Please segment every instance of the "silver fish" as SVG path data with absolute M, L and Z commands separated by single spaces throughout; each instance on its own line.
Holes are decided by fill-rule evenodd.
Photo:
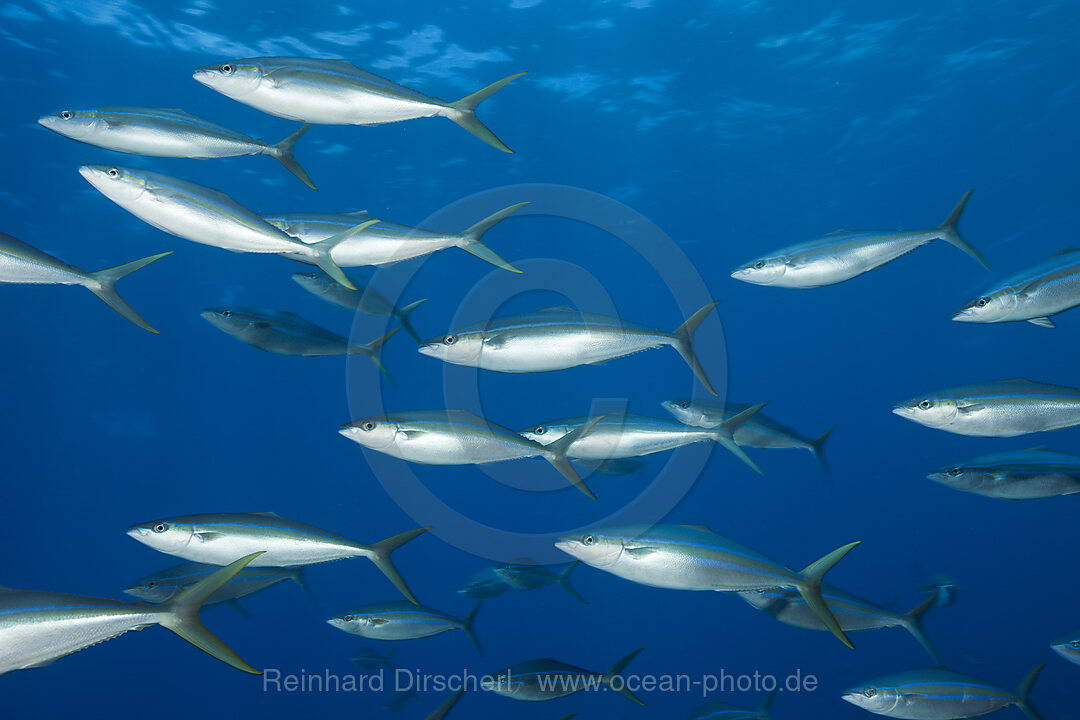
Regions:
M 823 599 L 842 629 L 847 632 L 895 627 L 903 627 L 919 642 L 937 664 L 944 662 L 922 628 L 922 619 L 928 610 L 937 603 L 937 597 L 933 594 L 908 613 L 897 613 L 823 583 L 821 590 Z M 787 625 L 811 630 L 828 630 L 796 591 L 787 589 L 766 589 L 738 593 L 746 602 Z
M 669 346 L 677 351 L 709 391 L 716 394 L 693 350 L 691 335 L 719 302 L 712 302 L 697 311 L 682 325 L 671 333 L 605 316 L 560 307 L 498 318 L 468 327 L 424 343 L 419 349 L 421 353 L 454 364 L 510 373 L 544 372 L 600 363 L 650 349 Z
M 720 425 L 708 428 L 696 427 L 677 422 L 627 413 L 609 413 L 587 433 L 583 435 L 568 448 L 567 453 L 572 459 L 603 460 L 645 456 L 674 449 L 698 442 L 715 442 L 722 445 L 759 473 L 761 469 L 736 442 L 732 434 L 765 405 L 761 403 L 733 416 Z M 523 437 L 545 445 L 559 440 L 588 421 L 584 416 L 553 421 L 519 432 Z
M 584 690 L 595 690 L 605 686 L 640 705 L 646 705 L 628 689 L 625 682 L 617 682 L 625 668 L 643 649 L 638 649 L 621 659 L 605 672 L 601 673 L 587 670 L 550 658 L 529 661 L 515 665 L 495 673 L 481 682 L 481 689 L 515 700 L 529 702 L 539 702 L 552 700 L 568 696 Z
M 463 619 L 458 619 L 429 607 L 403 602 L 391 602 L 363 606 L 329 618 L 327 623 L 345 632 L 371 639 L 393 641 L 427 638 L 453 630 L 461 630 L 467 635 L 478 655 L 483 654 L 474 629 L 475 618 L 482 604 L 478 602 L 471 612 Z
M 514 152 L 479 121 L 475 113 L 477 106 L 494 93 L 525 73 L 514 74 L 454 102 L 447 102 L 427 96 L 360 69 L 347 61 L 294 57 L 261 57 L 224 62 L 199 68 L 193 75 L 195 80 L 226 96 L 275 116 L 318 124 L 355 125 L 375 125 L 425 117 L 447 117 L 494 148 L 510 153 Z
M 836 427 L 830 428 L 813 440 L 759 412 L 734 429 L 733 440 L 738 446 L 765 449 L 806 449 L 815 459 L 824 471 L 828 472 L 828 465 L 823 452 L 824 444 Z M 663 401 L 662 406 L 678 420 L 688 425 L 710 428 L 719 425 L 752 406 L 746 404 L 728 403 L 726 407 L 685 399 Z
M 77 285 L 85 287 L 124 317 L 142 329 L 158 334 L 156 330 L 144 321 L 117 293 L 115 285 L 121 278 L 171 253 L 166 252 L 100 271 L 87 273 L 4 233 L 0 233 L 0 283 L 19 284 L 46 284 Z
M 341 426 L 339 433 L 363 446 L 410 462 L 434 465 L 454 465 L 483 464 L 541 456 L 550 463 L 579 490 L 591 498 L 596 497 L 570 464 L 566 454 L 570 444 L 588 432 L 601 418 L 595 418 L 558 441 L 547 446 L 528 440 L 510 430 L 464 410 L 431 410 L 365 418 Z
M 699 706 L 688 716 L 687 720 L 771 720 L 770 710 L 777 693 L 773 691 L 767 695 L 758 709 L 752 710 L 739 707 L 719 701 L 712 701 Z
M 235 668 L 254 674 L 261 674 L 246 663 L 202 625 L 197 613 L 204 602 L 258 556 L 257 552 L 232 562 L 161 605 L 150 605 L 55 593 L 0 588 L 0 675 L 12 671 L 44 666 L 60 658 L 131 631 L 159 624 L 172 631 L 192 644 Z
M 146 602 L 157 604 L 167 602 L 187 588 L 219 570 L 221 566 L 190 562 L 186 562 L 146 576 L 128 585 L 123 592 Z M 293 581 L 307 593 L 307 589 L 303 574 L 303 568 L 245 568 L 221 588 L 206 599 L 204 606 L 229 602 L 251 595 L 285 581 Z
M 486 599 L 499 596 L 513 589 L 511 585 L 495 571 L 495 567 L 486 567 L 476 573 L 455 591 L 459 594 L 478 599 Z
M 944 669 L 917 670 L 881 677 L 846 691 L 842 696 L 844 700 L 875 714 L 907 720 L 948 720 L 979 717 L 1012 705 L 1018 706 L 1030 720 L 1043 720 L 1031 704 L 1029 696 L 1033 685 L 1044 665 L 1039 665 L 1029 673 L 1015 694 L 970 676 Z
M 1056 327 L 1050 316 L 1080 305 L 1080 251 L 1070 248 L 1054 255 L 1050 259 L 1033 267 L 1027 268 L 998 283 L 967 303 L 953 315 L 953 321 L 973 323 L 995 323 L 1019 321 L 1026 321 L 1042 327 L 1052 328 Z
M 643 526 L 639 525 L 598 529 L 579 535 L 561 537 L 555 544 L 557 548 L 587 564 L 633 582 L 653 587 L 681 590 L 731 592 L 793 588 L 799 592 L 821 622 L 850 649 L 854 647 L 827 606 L 821 594 L 822 577 L 860 542 L 853 542 L 830 553 L 798 573 L 759 553 L 700 526 L 670 525 Z
M 506 585 L 516 590 L 529 591 L 538 590 L 553 584 L 558 584 L 570 595 L 584 604 L 589 604 L 570 583 L 569 577 L 571 572 L 580 564 L 576 561 L 567 565 L 557 573 L 535 565 L 515 564 L 509 563 L 496 566 L 492 568 L 494 575 L 501 579 Z
M 296 273 L 291 277 L 304 289 L 330 303 L 342 308 L 375 316 L 385 316 L 394 317 L 414 340 L 421 342 L 420 338 L 413 327 L 410 320 L 411 313 L 427 300 L 422 298 L 399 309 L 370 285 L 365 286 L 353 280 L 356 290 L 350 290 L 342 286 L 330 277 L 317 273 Z
M 954 465 L 941 468 L 928 475 L 928 478 L 953 488 L 989 497 L 1014 500 L 1042 498 L 1080 493 L 1080 457 L 1051 451 L 1044 448 L 1034 448 L 979 457 Z
M 355 557 L 369 558 L 411 602 L 417 602 L 391 560 L 393 551 L 430 529 L 426 527 L 405 532 L 373 544 L 363 544 L 318 528 L 281 517 L 273 513 L 226 513 L 183 516 L 140 523 L 129 527 L 126 533 L 134 539 L 158 551 L 192 561 L 220 565 L 245 552 L 259 550 L 263 553 L 251 563 L 253 567 L 286 567 L 301 566 Z
M 383 655 L 379 654 L 374 648 L 362 648 L 355 653 L 352 658 L 352 662 L 362 669 L 367 671 L 376 670 L 387 670 L 392 671 L 396 668 L 390 660 L 398 648 L 391 648 L 388 652 Z
M 449 713 L 465 693 L 464 687 L 454 693 L 442 704 L 425 719 L 427 720 L 443 720 Z
M 1012 437 L 1034 432 L 1058 430 L 1080 424 L 1080 389 L 1033 382 L 1025 379 L 1010 379 L 955 387 L 929 393 L 896 405 L 893 410 L 895 414 L 925 426 L 968 436 L 985 437 Z
M 788 247 L 760 257 L 741 266 L 730 274 L 735 279 L 754 284 L 793 288 L 817 288 L 849 280 L 894 260 L 934 240 L 942 239 L 967 253 L 985 268 L 990 268 L 983 256 L 963 239 L 958 231 L 957 224 L 972 191 L 968 191 L 941 225 L 931 230 L 900 232 L 873 231 L 851 232 L 843 231 L 801 244 Z
M 1060 656 L 1069 662 L 1080 665 L 1080 632 L 1067 634 L 1057 639 L 1050 644 L 1051 649 Z
M 499 210 L 459 233 L 441 233 L 381 220 L 334 248 L 331 255 L 340 267 L 383 266 L 423 256 L 453 247 L 457 247 L 499 268 L 516 273 L 521 272 L 498 255 L 483 243 L 484 234 L 530 202 L 521 202 Z M 375 220 L 365 212 L 339 214 L 313 213 L 297 213 L 262 216 L 265 221 L 307 244 L 319 243 L 339 234 L 367 220 Z
M 221 192 L 176 178 L 150 171 L 99 165 L 83 165 L 79 172 L 90 184 L 115 203 L 156 228 L 191 241 L 233 251 L 282 255 L 314 264 L 350 290 L 355 288 L 332 259 L 332 249 L 378 221 L 373 219 L 362 222 L 353 228 L 316 244 L 308 245 L 283 232 Z
M 258 349 L 277 354 L 312 357 L 358 354 L 366 355 L 385 376 L 390 377 L 379 357 L 379 351 L 383 344 L 398 331 L 398 327 L 366 344 L 352 343 L 346 338 L 308 321 L 290 312 L 238 307 L 232 308 L 219 307 L 202 310 L 202 317 L 219 329 L 241 341 Z
M 295 144 L 312 125 L 305 125 L 278 143 L 271 144 L 180 110 L 164 108 L 111 107 L 85 110 L 66 110 L 39 118 L 38 124 L 65 137 L 106 149 L 129 154 L 158 157 L 203 159 L 255 155 L 266 155 L 274 158 L 310 188 L 317 189 L 295 158 L 293 151 Z

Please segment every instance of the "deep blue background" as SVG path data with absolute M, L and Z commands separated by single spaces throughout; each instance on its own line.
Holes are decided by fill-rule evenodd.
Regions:
M 703 356 L 737 401 L 771 400 L 770 413 L 811 436 L 838 424 L 827 451 L 836 477 L 826 482 L 805 452 L 755 452 L 768 474 L 760 478 L 720 451 L 669 522 L 704 523 L 798 568 L 852 538 L 865 541 L 829 578 L 851 591 L 906 610 L 934 572 L 948 572 L 961 583 L 960 601 L 929 616 L 928 629 L 953 667 L 1012 688 L 1036 662 L 1050 663 L 1034 695 L 1047 718 L 1071 716 L 1076 669 L 1049 652 L 1048 640 L 1077 626 L 1074 499 L 1011 504 L 954 492 L 923 479 L 929 469 L 974 455 L 1041 444 L 1075 452 L 1078 430 L 1011 440 L 972 439 L 929 430 L 891 416 L 890 405 L 927 389 L 1013 376 L 1076 386 L 1077 316 L 1063 315 L 1059 327 L 955 325 L 949 314 L 992 280 L 1076 243 L 1077 7 L 1067 2 L 599 2 L 327 3 L 315 12 L 296 3 L 138 4 L 124 0 L 21 0 L 2 6 L 0 229 L 90 271 L 169 249 L 177 253 L 120 283 L 121 293 L 162 335 L 142 333 L 79 288 L 5 287 L 3 478 L 0 500 L 1 584 L 115 597 L 130 580 L 171 563 L 122 533 L 133 522 L 192 512 L 270 510 L 369 542 L 416 525 L 377 483 L 361 450 L 334 432 L 350 416 L 344 360 L 272 357 L 231 340 L 198 317 L 200 308 L 231 303 L 289 309 L 344 333 L 350 316 L 308 295 L 288 279 L 299 267 L 281 259 L 230 254 L 162 234 L 104 199 L 75 173 L 83 162 L 146 166 L 220 189 L 259 212 L 368 210 L 380 217 L 416 224 L 470 194 L 521 183 L 560 183 L 611 196 L 646 216 L 680 245 L 723 306 L 703 330 Z M 802 672 L 819 676 L 820 690 L 777 700 L 775 718 L 867 718 L 838 697 L 843 688 L 871 677 L 926 664 L 926 654 L 900 629 L 858 634 L 855 654 L 825 634 L 788 629 L 731 597 L 650 589 L 581 567 L 575 584 L 592 603 L 584 607 L 557 588 L 504 596 L 484 607 L 477 626 L 488 653 L 479 660 L 458 633 L 399 646 L 398 661 L 430 672 L 489 671 L 547 655 L 599 671 L 636 646 L 647 648 L 630 669 L 655 673 Z M 520 69 L 531 72 L 483 105 L 479 115 L 517 154 L 499 154 L 444 119 L 375 127 L 316 127 L 298 145 L 297 156 L 322 191 L 311 193 L 268 157 L 194 161 L 125 157 L 60 138 L 35 125 L 44 112 L 111 105 L 174 106 L 274 141 L 295 127 L 218 95 L 190 80 L 195 66 L 264 53 L 338 56 L 432 95 L 453 99 Z M 324 718 L 377 710 L 384 698 L 371 695 L 279 695 L 155 628 L 2 680 L 5 714 L 28 717 L 158 714 Z M 350 654 L 366 643 L 323 624 L 326 615 L 395 595 L 371 565 L 356 560 L 311 569 L 314 607 L 292 586 L 249 599 L 250 622 L 223 608 L 206 612 L 207 623 L 255 666 L 351 673 Z M 834 230 L 934 227 L 968 188 L 977 187 L 960 229 L 996 265 L 992 276 L 946 244 L 934 244 L 864 277 L 827 289 L 795 291 L 738 284 L 728 272 L 759 253 Z M 538 376 L 481 376 L 485 414 L 514 428 L 582 412 L 592 398 L 630 398 L 634 411 L 663 416 L 659 401 L 690 392 L 690 373 L 666 349 L 592 368 Z M 622 316 L 670 330 L 684 320 L 663 280 L 620 241 L 585 225 L 555 218 L 514 218 L 490 234 L 490 245 L 510 261 L 558 258 L 594 274 Z M 645 487 L 667 458 L 652 458 L 641 475 L 591 480 L 602 500 L 594 506 L 571 490 L 541 495 L 508 491 L 473 468 L 414 468 L 425 484 L 471 517 L 508 529 L 555 530 L 601 518 Z M 646 711 L 606 692 L 533 707 L 482 694 L 465 698 L 458 716 L 681 717 L 701 698 L 653 693 Z M 403 299 L 432 298 L 414 317 L 422 336 L 446 332 L 460 302 L 492 268 L 453 249 L 426 262 Z M 455 614 L 471 607 L 453 588 L 486 562 L 428 536 L 401 551 L 398 564 L 422 600 Z M 399 384 L 382 390 L 388 410 L 441 407 L 443 369 L 401 337 L 384 355 Z M 517 309 L 559 302 L 535 292 L 510 303 Z M 429 693 L 406 716 L 424 717 L 443 697 Z M 359 318 L 357 340 L 377 336 L 381 321 Z M 725 698 L 756 707 L 759 694 Z

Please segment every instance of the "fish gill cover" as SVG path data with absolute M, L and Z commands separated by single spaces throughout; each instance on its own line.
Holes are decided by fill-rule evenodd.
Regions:
M 893 717 L 957 717 L 993 711 L 1073 718 L 1077 631 L 1073 492 L 1080 482 L 1075 323 L 1080 281 L 1074 258 L 1078 99 L 1073 44 L 1080 11 L 1070 2 L 834 3 L 749 0 L 441 3 L 16 0 L 0 5 L 4 162 L 0 167 L 0 276 L 7 313 L 0 552 L 0 598 L 0 668 L 4 690 L 5 716 L 42 718 L 156 713 L 275 717 L 661 717 L 862 718 L 902 697 Z M 975 689 L 963 706 L 909 693 L 940 681 L 942 664 Z M 396 608 L 359 637 L 326 621 L 389 602 Z M 239 673 L 156 627 L 66 654 L 148 624 L 160 624 L 250 674 Z

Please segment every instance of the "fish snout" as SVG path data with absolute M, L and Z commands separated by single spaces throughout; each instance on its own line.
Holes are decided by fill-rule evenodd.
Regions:
M 418 352 L 423 355 L 431 357 L 438 357 L 437 347 L 439 343 L 433 342 L 426 342 L 418 345 Z
M 146 527 L 136 525 L 129 527 L 126 531 L 127 535 L 137 540 L 147 536 L 150 533 L 150 529 Z

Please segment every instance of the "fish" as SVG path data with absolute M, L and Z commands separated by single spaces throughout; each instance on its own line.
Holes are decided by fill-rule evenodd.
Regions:
M 816 288 L 835 284 L 851 279 L 888 263 L 934 240 L 941 239 L 964 251 L 989 271 L 989 264 L 979 252 L 962 238 L 957 227 L 961 215 L 973 191 L 969 190 L 941 225 L 931 230 L 891 232 L 886 231 L 838 232 L 804 243 L 784 248 L 743 264 L 731 273 L 732 278 L 752 284 L 792 288 Z
M 420 699 L 417 692 L 413 687 L 395 692 L 387 701 L 386 700 L 380 708 L 391 713 L 400 713 L 404 708 L 409 700 Z
M 806 438 L 792 429 L 759 412 L 734 429 L 733 440 L 738 446 L 765 449 L 805 449 L 811 454 L 825 473 L 830 472 L 823 450 L 824 444 L 836 428 L 830 428 L 815 439 Z M 688 425 L 708 428 L 719 425 L 752 406 L 746 404 L 728 403 L 726 407 L 687 399 L 673 399 L 662 402 L 662 406 L 678 420 Z
M 925 426 L 967 436 L 982 437 L 1013 437 L 1035 432 L 1058 430 L 1080 424 L 1080 389 L 1034 382 L 1026 379 L 1005 380 L 965 385 L 929 393 L 898 404 L 893 409 L 894 414 Z
M 477 117 L 475 112 L 478 105 L 503 87 L 526 74 L 522 72 L 506 77 L 456 101 L 450 102 L 427 96 L 360 69 L 345 60 L 295 57 L 258 57 L 216 63 L 198 68 L 193 75 L 195 80 L 228 97 L 275 116 L 308 123 L 338 125 L 376 125 L 426 117 L 446 117 L 496 149 L 509 153 L 514 152 L 493 134 Z
M 1046 328 L 1057 327 L 1050 317 L 1080 305 L 1080 250 L 1069 248 L 1060 252 L 1043 262 L 1014 274 L 984 291 L 961 307 L 952 317 L 953 321 L 971 323 L 995 323 L 1025 321 Z
M 1057 639 L 1050 644 L 1051 649 L 1065 660 L 1075 664 L 1080 665 L 1080 632 L 1076 632 L 1061 637 Z
M 384 266 L 428 255 L 446 249 L 457 247 L 501 269 L 520 274 L 521 272 L 484 244 L 483 237 L 487 232 L 531 202 L 520 202 L 497 211 L 459 233 L 437 232 L 377 219 L 374 224 L 334 248 L 331 255 L 339 267 Z M 366 212 L 340 214 L 314 213 L 295 213 L 262 216 L 266 222 L 307 244 L 316 244 L 356 226 L 356 224 L 373 218 Z
M 425 719 L 427 720 L 441 720 L 446 717 L 464 694 L 466 689 L 462 688 L 454 693 L 442 704 Z
M 1029 673 L 1015 694 L 970 676 L 945 669 L 917 670 L 881 677 L 846 691 L 842 696 L 844 700 L 872 713 L 888 717 L 910 720 L 948 720 L 979 717 L 1015 704 L 1031 720 L 1043 720 L 1032 705 L 1029 697 L 1033 686 L 1044 665 L 1039 665 Z
M 0 232 L 0 283 L 17 284 L 45 284 L 78 285 L 86 288 L 125 318 L 140 328 L 155 334 L 161 334 L 139 316 L 133 308 L 118 295 L 115 285 L 120 279 L 172 253 L 161 253 L 128 263 L 94 272 L 85 272 L 23 242 L 5 233 Z
M 824 583 L 821 587 L 821 594 L 825 603 L 845 633 L 891 627 L 903 627 L 915 638 L 937 664 L 943 663 L 942 658 L 923 630 L 922 620 L 928 610 L 937 603 L 937 596 L 931 595 L 908 613 L 897 613 Z M 805 602 L 797 591 L 786 589 L 765 589 L 738 593 L 748 604 L 790 626 L 815 630 L 827 629 Z
M 495 571 L 495 567 L 489 566 L 480 570 L 456 590 L 456 593 L 477 599 L 489 599 L 503 594 L 514 588 L 500 575 Z
M 861 542 L 852 542 L 826 555 L 798 573 L 759 553 L 700 526 L 678 525 L 634 525 L 591 530 L 575 535 L 562 536 L 554 543 L 557 548 L 589 565 L 627 580 L 652 587 L 681 590 L 730 592 L 792 588 L 797 590 L 820 621 L 847 647 L 854 648 L 822 597 L 822 580 L 825 574 Z
M 584 468 L 594 473 L 609 476 L 620 476 L 634 473 L 640 470 L 644 465 L 641 461 L 635 458 L 622 458 L 624 459 L 592 460 L 573 459 L 572 462 L 576 465 Z
M 282 255 L 314 264 L 347 288 L 356 289 L 330 256 L 332 249 L 378 221 L 374 219 L 364 220 L 354 227 L 321 242 L 310 245 L 302 242 L 267 223 L 260 217 L 221 192 L 163 174 L 145 170 L 102 165 L 83 165 L 78 172 L 97 190 L 124 209 L 151 225 L 165 232 L 198 243 L 233 251 Z
M 458 619 L 429 607 L 403 602 L 390 602 L 362 606 L 331 617 L 326 622 L 332 626 L 348 633 L 371 639 L 392 641 L 427 638 L 453 630 L 462 630 L 469 639 L 478 655 L 483 655 L 474 627 L 475 618 L 483 603 L 479 601 L 464 619 Z
M 360 354 L 366 355 L 385 376 L 390 377 L 379 357 L 379 351 L 383 344 L 398 331 L 398 327 L 366 344 L 354 343 L 348 339 L 302 318 L 290 312 L 241 307 L 216 307 L 204 309 L 201 314 L 203 318 L 222 331 L 245 343 L 263 351 L 284 355 L 315 357 Z
M 234 668 L 253 674 L 260 674 L 202 625 L 198 613 L 205 601 L 226 584 L 242 569 L 257 558 L 260 553 L 253 553 L 229 563 L 162 604 L 125 603 L 112 600 L 49 592 L 0 588 L 0 674 L 47 665 L 60 658 L 129 632 L 154 625 L 165 627 L 197 647 Z
M 184 590 L 220 569 L 218 565 L 186 562 L 146 576 L 128 585 L 123 592 L 148 603 L 159 604 L 168 601 Z M 285 581 L 292 581 L 307 593 L 308 591 L 303 574 L 303 568 L 245 567 L 233 578 L 205 600 L 204 605 L 234 602 L 239 599 L 261 591 Z
M 778 692 L 774 691 L 768 694 L 757 710 L 750 710 L 719 701 L 713 701 L 705 703 L 699 706 L 688 716 L 687 720 L 772 720 L 769 712 Z
M 929 474 L 928 478 L 952 488 L 994 498 L 1016 500 L 1043 498 L 1080 493 L 1080 457 L 1041 448 L 1013 451 L 978 457 L 958 464 L 940 468 Z
M 47 129 L 68 138 L 109 150 L 142 156 L 202 159 L 232 157 L 248 155 L 266 155 L 274 158 L 311 189 L 318 190 L 294 157 L 294 144 L 313 126 L 306 124 L 277 143 L 271 144 L 180 110 L 167 108 L 108 107 L 83 110 L 65 110 L 38 118 L 38 123 Z
M 589 432 L 602 417 L 595 418 L 556 442 L 546 446 L 526 439 L 510 430 L 464 410 L 428 410 L 369 417 L 342 425 L 338 431 L 341 435 L 365 447 L 410 462 L 434 465 L 454 465 L 483 464 L 541 456 L 550 463 L 577 489 L 591 498 L 597 498 L 569 462 L 566 453 L 571 443 Z
M 568 696 L 584 690 L 596 690 L 605 686 L 641 706 L 646 705 L 628 689 L 625 682 L 618 682 L 625 667 L 643 650 L 639 648 L 621 659 L 603 673 L 586 670 L 551 658 L 546 658 L 524 662 L 491 674 L 480 682 L 481 689 L 518 701 L 539 702 L 552 700 Z
M 531 591 L 541 589 L 553 584 L 558 584 L 570 595 L 584 604 L 589 604 L 570 583 L 569 575 L 580 563 L 576 561 L 566 565 L 558 574 L 537 565 L 513 564 L 509 563 L 495 566 L 492 570 L 506 585 L 516 590 Z
M 733 439 L 733 432 L 763 407 L 763 403 L 747 409 L 716 427 L 704 428 L 686 425 L 682 423 L 628 413 L 609 413 L 588 432 L 571 445 L 567 451 L 568 457 L 594 461 L 644 456 L 674 449 L 698 442 L 718 442 L 756 471 L 763 474 L 762 470 Z M 555 442 L 586 422 L 587 417 L 564 418 L 519 432 L 524 438 L 543 444 Z
M 327 276 L 317 273 L 294 273 L 292 277 L 301 287 L 324 300 L 341 308 L 370 315 L 394 317 L 417 343 L 422 341 L 410 321 L 411 313 L 427 300 L 422 299 L 406 305 L 400 309 L 384 297 L 371 285 L 363 285 L 350 277 L 357 290 L 349 290 Z
M 939 573 L 934 575 L 930 583 L 923 588 L 923 591 L 934 595 L 938 606 L 943 607 L 949 606 L 955 603 L 959 585 L 956 581 L 944 574 Z
M 385 655 L 381 655 L 374 649 L 369 647 L 367 648 L 362 648 L 355 653 L 352 658 L 352 662 L 357 665 L 360 669 L 369 671 L 382 669 L 392 671 L 396 668 L 390 660 L 398 648 L 391 648 Z
M 355 557 L 363 557 L 372 561 L 406 598 L 418 605 L 410 589 L 392 562 L 390 553 L 432 528 L 424 527 L 405 532 L 370 545 L 360 543 L 313 526 L 290 520 L 270 512 L 187 515 L 139 523 L 128 528 L 127 534 L 134 539 L 160 552 L 196 562 L 221 565 L 250 548 L 264 552 L 251 563 L 252 567 L 295 567 Z
M 670 346 L 680 354 L 699 380 L 712 394 L 716 394 L 693 350 L 691 336 L 719 301 L 708 303 L 671 333 L 605 316 L 562 307 L 549 308 L 536 312 L 506 316 L 466 327 L 422 344 L 419 353 L 453 364 L 509 373 L 527 373 L 560 370 L 588 364 L 593 365 L 654 348 Z

